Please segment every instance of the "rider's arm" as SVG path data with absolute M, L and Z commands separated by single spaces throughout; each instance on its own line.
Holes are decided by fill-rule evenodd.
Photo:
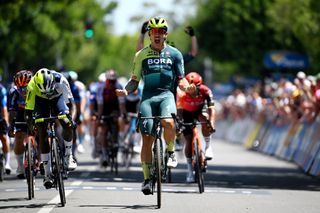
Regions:
M 103 112 L 103 101 L 104 103 L 103 97 L 104 83 L 102 86 L 102 84 L 98 87 L 97 92 L 96 98 L 97 100 L 97 110 L 98 118 L 100 118 Z
M 127 96 L 129 92 L 130 93 L 133 92 L 137 89 L 138 89 L 140 79 L 140 74 L 142 67 L 142 62 L 143 54 L 140 53 L 144 51 L 140 51 L 136 53 L 135 56 L 133 64 L 133 69 L 132 74 L 130 79 L 126 85 L 124 89 L 120 90 L 118 88 L 116 92 L 118 96 Z
M 12 87 L 9 92 L 8 99 L 8 103 L 9 119 L 9 125 L 14 126 L 15 121 L 16 117 L 16 110 L 18 106 L 17 105 L 17 98 L 19 97 L 19 93 L 17 91 L 14 87 Z
M 190 83 L 185 79 L 187 78 L 182 78 L 181 81 L 180 79 L 178 84 L 179 88 L 180 89 L 184 92 L 190 93 L 194 92 L 197 88 L 196 89 L 196 85 L 192 84 L 188 84 Z
M 195 35 L 194 31 L 192 27 L 189 27 L 189 31 L 188 35 L 189 34 L 191 38 L 191 48 L 190 53 L 194 58 L 198 53 L 198 46 L 197 37 Z
M 147 31 L 147 29 L 148 21 L 145 21 L 142 26 L 141 28 L 141 32 L 138 39 L 137 44 L 136 51 L 137 51 L 141 50 L 144 46 L 144 42 L 145 34 Z
M 33 110 L 31 110 L 25 109 L 24 116 L 26 122 L 29 130 L 32 131 L 33 129 L 33 120 L 32 113 L 33 115 Z
M 202 85 L 203 88 L 205 88 L 205 95 L 208 108 L 207 106 L 207 108 L 209 116 L 209 118 L 211 125 L 213 128 L 214 130 L 215 126 L 215 113 L 214 100 L 212 90 L 206 86 Z M 201 87 L 200 89 L 202 89 Z
M 138 89 L 139 81 L 138 81 L 136 76 L 134 74 L 130 79 L 128 83 L 126 84 L 125 89 L 128 93 L 131 93 Z

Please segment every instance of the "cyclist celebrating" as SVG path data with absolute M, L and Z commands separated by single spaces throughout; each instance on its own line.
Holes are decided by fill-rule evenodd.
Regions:
M 108 125 L 101 125 L 101 135 L 107 135 L 108 131 L 112 134 L 112 143 L 117 146 L 118 144 L 119 122 L 120 116 L 125 114 L 125 99 L 122 97 L 117 97 L 116 89 L 122 89 L 122 87 L 117 81 L 117 75 L 115 70 L 111 69 L 106 72 L 106 79 L 105 83 L 100 86 L 97 91 L 98 116 L 98 122 L 103 116 L 107 117 L 111 116 L 112 122 L 112 129 L 108 129 Z M 103 166 L 107 166 L 108 162 L 108 154 L 107 152 L 109 144 L 105 137 L 101 137 L 102 139 L 101 143 L 102 151 L 101 162 Z
M 195 85 L 189 85 L 188 81 L 184 78 L 184 66 L 182 54 L 179 50 L 165 43 L 167 36 L 168 24 L 164 18 L 151 18 L 148 23 L 147 29 L 151 42 L 150 46 L 144 48 L 136 53 L 134 60 L 134 66 L 132 75 L 124 90 L 117 90 L 118 96 L 127 95 L 138 88 L 140 77 L 144 80 L 143 94 L 140 105 L 139 110 L 143 117 L 158 116 L 171 116 L 171 113 L 176 113 L 175 99 L 173 94 L 175 82 L 178 81 L 178 84 L 182 91 L 192 91 L 196 90 Z M 142 192 L 146 195 L 151 194 L 150 173 L 149 169 L 152 161 L 152 147 L 155 133 L 153 130 L 153 120 L 149 119 L 145 119 L 140 121 L 139 125 L 143 140 L 141 152 L 141 158 L 144 180 L 142 187 Z M 176 167 L 178 163 L 174 153 L 174 141 L 176 135 L 174 121 L 171 117 L 170 119 L 162 119 L 161 122 L 164 129 L 164 138 L 167 144 L 167 150 L 169 158 L 167 163 L 168 167 Z
M 204 137 L 206 144 L 205 151 L 206 149 L 205 156 L 208 161 L 213 158 L 211 149 L 209 149 L 210 145 L 210 136 L 215 130 L 214 124 L 215 120 L 215 113 L 214 104 L 212 90 L 202 83 L 202 78 L 197 72 L 192 72 L 188 74 L 187 73 L 186 78 L 190 84 L 195 85 L 198 90 L 190 92 L 185 92 L 178 89 L 177 94 L 177 104 L 178 114 L 180 118 L 182 118 L 185 123 L 191 123 L 195 120 L 199 120 L 202 124 L 202 133 Z M 183 134 L 186 140 L 185 149 L 185 154 L 187 161 L 187 167 L 188 171 L 187 176 L 187 182 L 194 182 L 193 172 L 192 167 L 192 153 L 191 149 L 192 137 L 192 133 L 191 126 L 187 126 L 183 131 Z M 202 111 L 205 105 L 205 101 L 207 104 L 206 112 Z
M 69 119 L 59 120 L 63 129 L 62 136 L 64 140 L 65 152 L 64 162 L 66 169 L 70 171 L 76 169 L 77 164 L 73 157 L 72 152 L 73 122 L 70 115 L 73 114 L 69 111 L 74 108 L 73 98 L 68 81 L 62 74 L 53 70 L 49 70 L 46 68 L 42 68 L 36 72 L 29 82 L 27 89 L 27 94 L 25 110 L 25 119 L 30 129 L 34 129 L 33 120 L 33 115 L 36 118 L 43 118 L 52 116 L 65 114 L 69 115 Z M 48 189 L 52 187 L 53 181 L 51 177 L 51 166 L 50 147 L 47 138 L 47 128 L 46 124 L 42 123 L 37 125 L 40 146 L 41 158 L 44 168 L 44 186 Z
M 190 62 L 198 53 L 198 43 L 197 38 L 195 34 L 194 30 L 192 26 L 186 26 L 184 30 L 186 34 L 187 34 L 190 36 L 191 40 L 191 47 L 190 51 L 184 54 L 183 55 L 184 63 L 186 64 Z M 142 24 L 141 31 L 141 32 L 138 39 L 137 44 L 136 50 L 138 51 L 142 49 L 144 46 L 144 41 L 145 35 L 148 30 L 148 21 L 146 21 Z M 174 47 L 174 43 L 172 42 L 167 41 L 167 45 L 168 44 Z
M 27 124 L 14 124 L 17 122 L 24 122 L 24 116 L 26 96 L 27 86 L 32 76 L 32 72 L 27 70 L 21 70 L 15 74 L 14 79 L 14 86 L 10 89 L 9 94 L 8 111 L 9 109 L 9 131 L 8 133 L 10 137 L 14 137 L 15 141 L 14 147 L 14 151 L 17 161 L 17 168 L 16 172 L 19 179 L 24 179 L 24 169 L 23 160 L 24 144 L 24 140 L 26 136 L 27 130 Z

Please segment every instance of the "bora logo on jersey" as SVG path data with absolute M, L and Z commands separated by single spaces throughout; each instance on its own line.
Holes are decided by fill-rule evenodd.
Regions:
M 152 65 L 165 64 L 170 65 L 168 64 L 172 65 L 173 63 L 171 59 L 169 58 L 149 58 L 148 61 L 148 65 Z

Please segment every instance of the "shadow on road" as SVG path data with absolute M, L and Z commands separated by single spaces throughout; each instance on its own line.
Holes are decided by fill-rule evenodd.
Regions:
M 40 203 L 36 203 L 38 204 L 34 204 L 24 205 L 26 204 L 20 205 L 16 205 L 0 206 L 0 210 L 5 209 L 16 209 L 33 208 L 41 208 L 47 206 L 57 206 L 56 204 Z M 15 198 L 11 199 L 9 198 L 7 199 L 1 199 L 0 201 L 4 201 L 7 200 L 8 202 L 11 201 L 15 201 L 28 200 L 24 198 L 18 199 L 20 198 Z
M 250 167 L 222 165 L 216 166 L 208 166 L 207 171 L 204 176 L 205 180 L 205 187 L 212 187 L 235 188 L 266 189 L 276 189 L 297 190 L 320 191 L 320 179 L 318 178 L 306 175 L 302 170 L 291 168 L 256 167 Z M 108 181 L 111 182 L 136 182 L 140 183 L 142 180 L 142 172 L 139 170 L 135 171 L 131 171 L 120 168 L 118 175 L 110 172 L 109 168 L 90 172 L 90 175 L 85 178 L 92 179 L 89 181 L 104 182 Z M 185 164 L 181 162 L 176 169 L 172 169 L 172 184 L 182 185 L 187 187 L 191 184 L 185 184 L 186 166 Z M 79 175 L 86 171 L 79 168 L 68 176 L 75 179 L 79 178 L 84 179 Z M 131 166 L 140 167 L 140 163 L 136 163 Z M 86 165 L 90 165 L 90 163 L 86 163 Z
M 131 205 L 133 206 L 127 205 L 119 205 L 113 204 L 107 205 L 109 204 L 103 205 L 97 204 L 99 205 L 81 205 L 78 207 L 84 207 L 88 208 L 89 207 L 96 208 L 113 209 L 156 209 L 157 207 L 157 205 Z

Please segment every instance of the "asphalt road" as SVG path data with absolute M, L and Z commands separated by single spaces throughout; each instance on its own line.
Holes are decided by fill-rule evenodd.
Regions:
M 129 171 L 121 167 L 118 176 L 105 169 L 99 168 L 98 159 L 91 159 L 91 147 L 89 142 L 85 143 L 86 152 L 78 155 L 79 165 L 76 171 L 69 174 L 69 178 L 65 182 L 67 201 L 66 207 L 60 207 L 58 191 L 54 189 L 45 190 L 42 184 L 42 178 L 37 176 L 35 196 L 34 200 L 27 200 L 27 185 L 25 180 L 18 180 L 15 176 L 16 161 L 12 155 L 12 165 L 14 169 L 11 175 L 5 176 L 5 181 L 0 184 L 0 212 L 38 213 L 61 212 L 79 213 L 84 212 L 148 212 L 152 211 L 161 212 L 175 212 L 179 213 L 198 212 L 204 213 L 221 212 L 225 213 L 234 212 L 263 212 L 318 213 L 320 209 L 320 180 L 306 175 L 294 164 L 255 152 L 245 150 L 242 146 L 231 144 L 225 141 L 215 140 L 213 144 L 214 160 L 209 162 L 208 170 L 205 176 L 205 192 L 200 195 L 196 184 L 185 184 L 185 177 L 186 167 L 182 152 L 178 152 L 179 166 L 173 170 L 173 183 L 164 183 L 163 188 L 162 209 L 156 209 L 156 195 L 144 196 L 140 190 L 142 175 L 138 155 Z

